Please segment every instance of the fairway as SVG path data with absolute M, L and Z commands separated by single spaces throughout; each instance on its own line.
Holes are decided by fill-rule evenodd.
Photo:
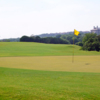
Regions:
M 73 45 L 65 44 L 46 44 L 42 43 L 26 42 L 0 42 L 0 57 L 9 57 L 10 55 L 10 57 L 14 56 L 12 57 L 19 56 L 72 56 L 73 54 Z M 100 52 L 94 51 L 90 51 L 92 52 L 80 50 L 81 47 L 76 45 L 74 47 L 74 55 L 80 55 L 78 56 L 82 55 L 86 55 L 84 56 L 91 55 L 89 56 L 94 55 L 100 55 Z
M 0 100 L 100 100 L 100 73 L 89 73 L 67 72 L 47 71 L 42 71 L 28 70 L 22 69 L 4 68 L 0 68 Z
M 40 56 L 40 57 L 38 56 L 36 57 L 0 57 L 0 67 L 18 68 L 23 69 L 41 70 L 54 71 L 62 71 L 77 72 L 100 72 L 100 56 L 75 56 L 74 59 L 74 63 L 72 63 L 72 56 Z

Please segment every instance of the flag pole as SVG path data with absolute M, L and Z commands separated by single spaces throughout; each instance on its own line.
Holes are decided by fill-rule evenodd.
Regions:
M 78 31 L 74 29 L 74 33 L 73 36 L 74 34 L 73 39 L 73 51 L 72 62 L 74 62 L 74 41 L 75 35 L 78 36 L 79 34 L 79 32 Z
M 73 56 L 72 56 L 72 62 L 74 63 L 74 36 L 73 36 Z M 75 28 L 74 31 L 75 31 Z M 74 35 L 74 34 L 73 35 Z

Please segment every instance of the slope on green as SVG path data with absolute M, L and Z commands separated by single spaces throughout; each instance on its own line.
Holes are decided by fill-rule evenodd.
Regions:
M 5 56 L 61 56 L 72 55 L 73 53 L 73 45 L 59 44 L 45 44 L 41 43 L 27 42 L 0 42 L 0 56 L 4 57 Z M 77 55 L 100 55 L 100 52 L 92 51 L 91 52 L 87 51 L 80 50 L 80 47 L 75 45 L 74 48 L 74 54 Z
M 0 67 L 0 100 L 100 100 L 100 73 L 78 73 L 72 72 L 74 73 L 68 72 L 62 72 L 44 71 L 37 71 L 21 69 L 17 69 L 3 68 Z
M 33 56 L 35 57 L 0 57 L 0 67 L 14 68 L 25 69 L 39 70 L 52 71 L 62 71 L 77 72 L 93 72 L 95 73 L 98 72 L 96 73 L 100 72 L 100 56 L 74 56 L 74 63 L 72 63 L 72 56 L 35 56 L 37 57 Z

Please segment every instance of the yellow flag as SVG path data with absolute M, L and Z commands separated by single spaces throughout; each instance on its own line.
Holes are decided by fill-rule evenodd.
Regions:
M 74 29 L 74 35 L 78 36 L 79 34 L 79 32 L 78 31 Z

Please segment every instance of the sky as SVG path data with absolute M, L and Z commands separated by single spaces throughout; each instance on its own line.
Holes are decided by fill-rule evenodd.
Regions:
M 74 31 L 74 29 L 77 29 L 79 31 L 89 31 L 94 28 L 92 27 L 95 26 L 100 26 L 100 0 L 0 0 L 0 39 L 7 38 L 15 38 L 20 37 L 24 35 L 30 36 L 33 35 L 37 35 L 47 33 L 54 33 Z

